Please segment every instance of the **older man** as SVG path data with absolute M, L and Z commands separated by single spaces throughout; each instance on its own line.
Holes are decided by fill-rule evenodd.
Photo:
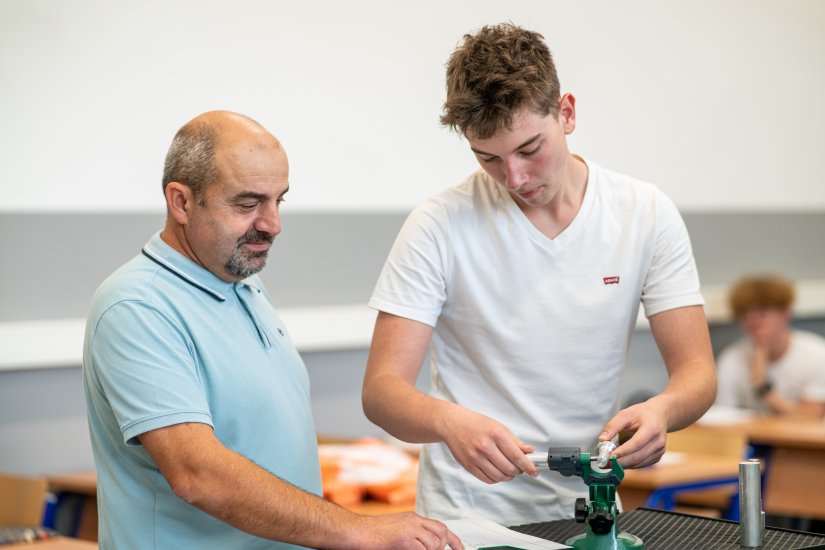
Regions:
M 442 524 L 413 514 L 361 517 L 320 498 L 321 484 L 306 370 L 256 273 L 264 267 L 271 243 L 281 230 L 279 207 L 289 187 L 287 155 L 278 140 L 250 118 L 227 112 L 208 112 L 187 123 L 175 136 L 166 160 L 162 186 L 168 210 L 165 228 L 151 238 L 141 252 L 104 281 L 93 298 L 86 330 L 83 367 L 91 436 L 98 472 L 101 548 L 290 548 L 294 545 L 329 548 L 429 548 L 460 547 L 460 542 Z

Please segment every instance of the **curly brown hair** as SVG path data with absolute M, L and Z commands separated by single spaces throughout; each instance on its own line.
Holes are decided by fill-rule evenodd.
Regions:
M 509 22 L 481 28 L 475 35 L 467 34 L 448 60 L 446 80 L 447 96 L 441 123 L 466 135 L 470 132 L 474 138 L 487 139 L 503 128 L 511 129 L 515 114 L 525 107 L 544 116 L 550 114 L 559 115 L 560 85 L 551 53 L 541 34 L 521 28 Z
M 795 290 L 792 283 L 781 277 L 774 275 L 757 275 L 742 277 L 730 290 L 728 301 L 736 319 L 741 319 L 751 309 L 771 309 L 786 310 L 791 307 L 795 299 Z

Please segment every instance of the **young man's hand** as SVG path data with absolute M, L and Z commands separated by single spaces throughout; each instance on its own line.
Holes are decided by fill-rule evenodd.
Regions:
M 457 461 L 473 476 L 488 484 L 511 480 L 523 473 L 536 477 L 538 473 L 535 465 L 527 458 L 526 454 L 534 451 L 533 447 L 522 442 L 507 428 L 493 419 L 462 407 L 455 407 L 445 419 L 439 430 L 444 441 Z

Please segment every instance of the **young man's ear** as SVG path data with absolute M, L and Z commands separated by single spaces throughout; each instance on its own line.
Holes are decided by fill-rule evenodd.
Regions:
M 169 182 L 164 191 L 169 214 L 179 225 L 185 225 L 188 221 L 195 199 L 194 195 L 190 187 L 180 182 Z
M 566 93 L 561 97 L 559 105 L 559 118 L 563 125 L 565 134 L 571 134 L 575 129 L 576 122 L 575 105 L 575 98 L 571 93 Z

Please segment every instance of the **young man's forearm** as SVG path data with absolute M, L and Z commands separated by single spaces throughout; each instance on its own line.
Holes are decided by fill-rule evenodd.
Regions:
M 458 405 L 426 395 L 407 381 L 394 374 L 383 374 L 373 377 L 365 386 L 362 395 L 362 402 L 365 414 L 368 419 L 395 437 L 409 443 L 430 443 L 443 441 L 446 421 Z

